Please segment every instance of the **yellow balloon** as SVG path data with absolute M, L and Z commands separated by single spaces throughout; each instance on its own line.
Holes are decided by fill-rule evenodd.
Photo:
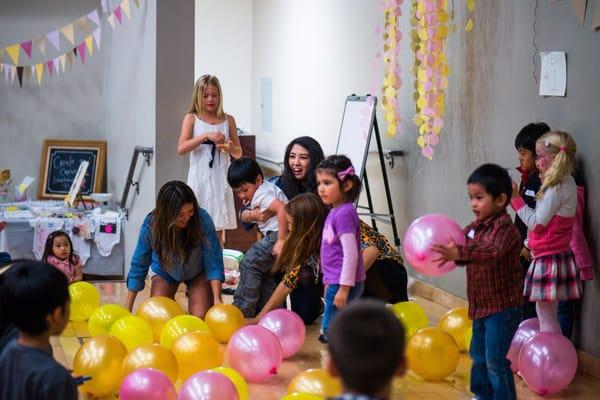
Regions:
M 429 322 L 426 314 L 422 307 L 417 302 L 411 301 L 395 303 L 391 308 L 392 311 L 402 323 L 405 329 L 406 341 L 407 341 L 419 330 L 425 327 L 427 327 Z
M 325 398 L 317 395 L 306 393 L 299 393 L 295 392 L 295 393 L 285 395 L 285 396 L 280 399 L 282 400 L 325 400 Z
M 245 319 L 241 311 L 235 306 L 231 304 L 217 304 L 209 309 L 205 317 L 205 321 L 216 340 L 221 343 L 227 343 L 232 335 L 236 331 L 245 325 Z
M 442 316 L 438 324 L 438 327 L 449 333 L 455 340 L 458 346 L 459 350 L 463 351 L 467 348 L 466 345 L 465 337 L 467 329 L 472 326 L 472 322 L 469 318 L 467 308 L 463 307 L 458 307 L 449 311 Z
M 177 338 L 186 333 L 196 331 L 203 331 L 210 332 L 208 325 L 204 321 L 197 317 L 192 315 L 179 315 L 169 320 L 164 326 L 161 332 L 160 339 L 160 344 L 170 349 Z
M 105 335 L 109 333 L 110 328 L 114 322 L 120 318 L 131 314 L 127 309 L 120 305 L 116 304 L 106 304 L 95 309 L 91 315 L 88 322 L 88 329 L 91 336 Z
M 195 331 L 186 333 L 177 338 L 173 344 L 172 351 L 178 363 L 179 369 L 179 377 L 182 381 L 197 372 L 221 366 L 223 362 L 223 354 L 220 345 L 210 333 L 205 331 Z
M 87 381 L 79 387 L 79 391 L 87 397 L 99 397 L 115 393 L 118 389 L 123 377 L 122 363 L 127 353 L 125 346 L 116 338 L 106 335 L 102 335 L 93 338 L 81 346 L 75 355 L 73 363 L 73 376 L 90 376 L 91 380 Z
M 420 329 L 409 341 L 406 350 L 406 355 L 409 369 L 419 376 L 426 380 L 433 381 L 438 381 L 448 376 L 454 372 L 458 363 L 459 357 L 459 351 L 455 341 L 451 335 L 439 328 L 431 327 Z
M 138 347 L 129 353 L 125 358 L 123 362 L 123 366 L 124 376 L 125 376 L 137 369 L 142 368 L 152 368 L 160 371 L 167 375 L 172 382 L 175 383 L 178 376 L 178 366 L 176 358 L 170 350 L 159 344 L 151 344 Z
M 148 322 L 142 318 L 132 315 L 122 317 L 113 323 L 108 334 L 117 338 L 124 344 L 128 352 L 142 345 L 153 344 L 153 339 L 152 328 Z
M 213 370 L 222 374 L 228 377 L 234 384 L 237 390 L 238 394 L 239 400 L 249 400 L 249 395 L 247 382 L 245 380 L 237 371 L 231 368 L 220 366 L 222 367 L 213 368 Z
M 69 285 L 69 292 L 71 300 L 70 305 L 70 315 L 69 319 L 72 321 L 82 321 L 87 320 L 96 308 L 100 306 L 100 294 L 97 288 L 93 285 L 87 282 L 76 282 Z
M 465 344 L 467 352 L 469 352 L 472 338 L 472 326 L 470 326 L 467 330 L 465 334 Z
M 174 300 L 170 298 L 162 296 L 158 296 L 156 297 L 151 297 L 143 302 L 136 311 L 136 315 L 145 319 L 149 322 L 152 327 L 154 338 L 154 342 L 159 343 L 162 329 L 167 322 L 174 317 L 185 313 L 182 307 Z
M 341 394 L 342 388 L 340 380 L 331 376 L 325 369 L 316 368 L 314 369 L 309 369 L 299 373 L 293 378 L 288 387 L 288 394 L 296 393 L 307 394 L 312 394 L 324 397 L 332 397 Z

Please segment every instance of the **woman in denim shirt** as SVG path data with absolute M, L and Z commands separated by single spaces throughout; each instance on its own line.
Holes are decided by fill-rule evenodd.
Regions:
M 159 191 L 156 208 L 146 217 L 142 225 L 127 279 L 128 292 L 125 307 L 131 310 L 138 291 L 143 290 L 149 267 L 153 273 L 151 280 L 151 297 L 158 296 L 174 297 L 180 283 L 184 281 L 189 291 L 188 309 L 190 314 L 203 318 L 212 305 L 221 303 L 221 286 L 224 279 L 224 272 L 222 251 L 212 219 L 204 209 L 199 208 L 196 198 L 191 188 L 181 181 L 172 181 L 165 184 Z

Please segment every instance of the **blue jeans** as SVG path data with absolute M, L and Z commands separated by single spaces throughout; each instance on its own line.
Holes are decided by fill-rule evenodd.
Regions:
M 337 308 L 334 304 L 334 299 L 340 286 L 339 284 L 329 284 L 325 291 L 325 304 L 321 327 L 322 333 L 326 338 L 329 325 L 337 310 Z M 364 282 L 356 282 L 354 287 L 351 288 L 348 297 L 348 302 L 358 298 L 361 296 L 364 289 Z
M 473 320 L 473 333 L 470 351 L 473 362 L 471 373 L 471 391 L 479 400 L 516 400 L 516 391 L 512 372 L 510 368 L 510 361 L 506 358 L 511 341 L 521 320 L 522 307 L 518 306 L 506 309 L 483 318 Z

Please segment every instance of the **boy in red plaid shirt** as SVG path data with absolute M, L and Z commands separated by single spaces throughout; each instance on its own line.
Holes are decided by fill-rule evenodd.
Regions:
M 467 295 L 469 303 L 469 316 L 473 321 L 473 333 L 470 350 L 473 361 L 471 372 L 471 390 L 478 399 L 516 399 L 515 385 L 509 361 L 506 357 L 512 339 L 521 319 L 521 307 L 523 300 L 523 272 L 519 259 L 521 248 L 520 234 L 506 211 L 512 192 L 511 179 L 505 169 L 495 164 L 484 164 L 475 170 L 467 181 L 471 207 L 476 219 L 464 229 L 466 236 L 465 246 L 459 246 L 451 241 L 448 245 L 436 244 L 431 248 L 440 254 L 439 261 L 451 260 L 467 266 Z

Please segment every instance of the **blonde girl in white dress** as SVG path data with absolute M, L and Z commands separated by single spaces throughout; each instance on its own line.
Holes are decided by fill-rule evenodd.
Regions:
M 202 75 L 195 84 L 192 102 L 189 111 L 184 117 L 177 149 L 180 156 L 190 152 L 190 162 L 187 183 L 195 193 L 200 207 L 205 209 L 209 214 L 214 222 L 219 238 L 223 240 L 222 230 L 234 229 L 237 227 L 236 214 L 232 189 L 228 186 L 226 177 L 230 161 L 230 156 L 236 159 L 242 157 L 242 152 L 234 118 L 223 111 L 223 99 L 221 87 L 217 77 L 209 75 Z

